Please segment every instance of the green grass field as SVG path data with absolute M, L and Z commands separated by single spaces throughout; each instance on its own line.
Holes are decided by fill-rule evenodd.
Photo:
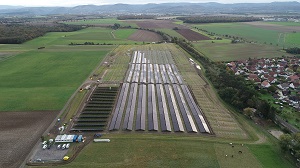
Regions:
M 272 167 L 277 168 L 284 167 L 288 168 L 292 166 L 277 155 L 269 145 L 245 145 L 243 146 L 239 143 L 234 143 L 234 148 L 228 143 L 217 142 L 204 140 L 205 138 L 195 136 L 171 135 L 143 134 L 106 134 L 103 138 L 108 138 L 112 141 L 109 143 L 92 143 L 85 147 L 72 163 L 58 167 L 66 168 L 93 167 L 118 167 L 122 168 L 129 167 L 179 167 L 192 167 L 227 168 L 231 167 L 233 168 L 242 166 L 246 168 Z M 242 150 L 242 154 L 238 152 Z M 262 146 L 262 148 L 257 147 Z
M 78 88 L 83 81 L 87 78 L 89 74 L 100 62 L 111 48 L 107 47 L 104 50 L 100 49 L 97 51 L 79 51 L 70 49 L 66 51 L 54 48 L 52 51 L 46 50 L 48 51 L 39 50 L 23 53 L 0 63 L 0 95 L 6 95 L 0 97 L 0 111 L 20 111 L 43 110 L 60 110 L 74 91 Z
M 284 42 L 279 37 L 280 33 L 283 33 L 272 30 L 269 30 L 241 23 L 212 23 L 214 24 L 209 24 L 193 25 L 193 26 L 206 30 L 210 32 L 213 32 L 220 35 L 227 35 L 241 37 L 245 38 L 246 40 L 256 42 L 262 44 L 267 43 L 265 44 L 270 44 L 282 46 Z M 290 45 L 289 43 L 285 42 L 286 46 Z
M 37 46 L 58 45 L 67 45 L 71 43 L 84 44 L 82 43 L 89 42 L 94 42 L 95 44 L 99 43 L 100 44 L 106 43 L 107 44 L 132 44 L 136 42 L 129 40 L 126 39 L 136 30 L 130 29 L 119 29 L 113 32 L 115 34 L 115 38 L 112 33 L 112 29 L 108 28 L 90 27 L 92 28 L 87 28 L 79 31 L 71 32 L 56 32 L 48 33 L 42 37 L 26 42 L 25 45 L 32 46 Z
M 299 47 L 300 43 L 300 33 L 290 33 L 286 35 L 285 39 L 286 43 L 292 44 L 291 45 L 291 47 Z
M 174 30 L 170 29 L 156 29 L 163 32 L 171 36 L 179 38 L 185 39 L 182 35 L 178 33 Z
M 300 26 L 300 23 L 298 22 L 265 22 L 263 23 L 273 24 L 287 26 Z
M 290 56 L 290 54 L 280 51 L 280 48 L 276 46 L 267 45 L 261 44 L 239 43 L 235 44 L 227 43 L 217 43 L 219 41 L 215 40 L 216 43 L 206 42 L 203 42 L 193 43 L 196 49 L 204 54 L 209 58 L 214 61 L 227 61 L 238 60 L 242 60 L 250 58 L 256 58 L 269 57 L 267 58 L 281 57 L 282 55 L 289 56 Z
M 277 153 L 281 151 L 275 151 L 275 149 L 270 145 L 265 145 L 261 144 L 259 145 L 247 145 L 247 146 L 250 150 L 253 153 L 263 166 L 264 167 L 281 168 L 286 167 L 284 168 L 293 167 L 290 163 L 280 157 Z

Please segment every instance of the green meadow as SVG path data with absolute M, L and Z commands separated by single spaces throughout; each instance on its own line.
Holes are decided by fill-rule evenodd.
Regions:
M 59 48 L 53 47 L 53 49 L 43 50 L 37 50 L 23 53 L 0 63 L 0 96 L 0 107 L 0 111 L 21 111 L 44 110 L 60 110 L 72 94 L 88 76 L 91 72 L 100 62 L 113 47 L 106 47 L 103 49 L 99 47 L 93 51 L 82 51 L 69 49 L 65 51 Z
M 84 44 L 82 43 L 88 42 L 92 42 L 96 44 L 98 43 L 101 44 L 105 43 L 108 44 L 132 44 L 136 42 L 129 40 L 126 39 L 137 30 L 133 29 L 119 29 L 115 31 L 111 31 L 113 30 L 108 28 L 91 27 L 79 31 L 73 32 L 58 32 L 48 33 L 44 36 L 30 41 L 25 43 L 25 45 L 37 45 L 41 46 L 54 45 L 67 45 L 71 43 Z
M 211 41 L 193 43 L 196 49 L 212 60 L 215 61 L 223 61 L 244 60 L 250 58 L 271 58 L 280 57 L 283 55 L 287 56 L 291 56 L 291 55 L 282 51 L 280 47 L 269 45 L 259 44 L 241 43 L 233 44 L 229 41 L 226 41 L 228 42 L 221 40 L 220 41 L 216 40 L 215 39 L 213 44 Z
M 215 33 L 219 35 L 224 35 L 232 36 L 241 37 L 249 41 L 251 41 L 262 44 L 268 44 L 283 46 L 284 42 L 279 36 L 281 32 L 270 30 L 249 25 L 241 23 L 213 23 L 211 24 L 204 24 L 192 25 L 195 27 L 199 28 Z
M 286 35 L 285 39 L 286 43 L 290 44 L 291 47 L 299 47 L 300 43 L 300 33 L 290 33 Z
M 267 22 L 265 23 L 278 25 L 289 26 L 300 26 L 300 22 Z
M 256 145 L 242 145 L 242 143 L 233 143 L 234 148 L 229 143 L 223 142 L 224 140 L 206 137 L 177 135 L 138 134 L 107 134 L 103 136 L 110 139 L 111 143 L 94 143 L 92 142 L 86 146 L 76 158 L 70 164 L 59 166 L 63 168 L 96 167 L 116 167 L 120 168 L 131 167 L 173 167 L 177 168 L 186 167 L 199 167 L 220 168 L 239 167 L 242 165 L 246 168 L 255 168 L 266 167 L 281 168 L 283 167 L 288 168 L 293 167 L 276 153 L 276 152 L 272 146 L 260 144 Z

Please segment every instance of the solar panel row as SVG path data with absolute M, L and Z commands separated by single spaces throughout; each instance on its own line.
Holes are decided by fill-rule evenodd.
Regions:
M 110 125 L 109 130 L 118 130 L 123 123 L 123 129 L 132 130 L 147 130 L 158 131 L 160 126 L 160 131 L 165 131 L 184 132 L 185 130 L 188 132 L 193 132 L 210 133 L 209 128 L 202 114 L 201 110 L 196 103 L 188 87 L 184 84 L 176 66 L 174 65 L 171 53 L 163 51 L 149 51 L 142 52 L 138 51 L 134 52 L 132 61 L 129 67 L 125 82 L 122 87 Z M 166 64 L 156 64 L 159 62 L 163 62 Z M 122 123 L 123 112 L 125 113 L 124 118 Z

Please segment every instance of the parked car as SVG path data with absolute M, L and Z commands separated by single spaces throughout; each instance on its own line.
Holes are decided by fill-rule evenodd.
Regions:
M 61 148 L 64 149 L 66 148 L 66 144 L 63 144 Z
M 47 145 L 45 143 L 42 148 L 42 149 L 46 149 L 47 147 Z
M 62 145 L 60 143 L 58 146 L 57 144 L 57 149 L 60 149 Z
M 66 148 L 67 150 L 70 146 L 70 143 L 66 144 Z

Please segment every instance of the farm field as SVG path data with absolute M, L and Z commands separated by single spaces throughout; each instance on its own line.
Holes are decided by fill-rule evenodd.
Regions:
M 111 138 L 111 143 L 89 143 L 70 164 L 59 165 L 59 167 L 213 167 L 237 167 L 246 165 L 242 167 L 293 167 L 279 152 L 279 148 L 271 143 L 270 139 L 255 126 L 251 125 L 243 116 L 232 113 L 222 104 L 213 89 L 202 75 L 201 70 L 196 70 L 196 64 L 189 60 L 190 56 L 175 44 L 164 44 L 132 45 L 137 42 L 126 38 L 140 31 L 128 29 L 121 29 L 114 31 L 105 28 L 93 27 L 76 32 L 62 33 L 49 33 L 44 36 L 28 42 L 22 45 L 0 45 L 3 53 L 8 53 L 7 57 L 3 54 L 3 61 L 0 60 L 0 82 L 0 95 L 7 95 L 0 98 L 0 111 L 8 111 L 13 114 L 17 111 L 23 111 L 21 116 L 32 117 L 33 113 L 27 115 L 27 111 L 40 111 L 46 115 L 35 115 L 33 123 L 20 123 L 21 127 L 30 130 L 40 124 L 49 125 L 57 113 L 65 104 L 72 94 L 82 83 L 86 85 L 90 83 L 96 84 L 107 89 L 120 86 L 120 90 L 132 87 L 137 101 L 124 94 L 135 106 L 128 106 L 129 102 L 117 97 L 114 110 L 118 110 L 118 105 L 133 109 L 133 122 L 134 130 L 130 131 L 121 124 L 122 130 L 109 131 L 108 126 L 103 133 L 103 138 Z M 254 51 L 263 50 L 262 55 L 276 55 L 275 46 L 253 44 L 250 52 L 249 46 L 229 44 L 225 39 L 215 44 L 210 41 L 194 43 L 199 50 L 209 56 L 214 55 L 222 50 L 225 54 L 219 53 L 218 57 L 211 57 L 213 61 L 232 60 L 239 54 L 238 50 L 242 50 L 248 55 L 255 55 Z M 144 132 L 140 123 L 149 122 L 151 117 L 147 111 L 155 111 L 148 108 L 143 110 L 139 109 L 160 96 L 167 98 L 154 102 L 164 103 L 163 107 L 168 112 L 163 114 L 171 118 L 170 127 L 173 127 L 169 133 L 151 131 L 152 125 L 147 125 Z M 180 127 L 180 119 L 184 120 L 185 114 L 179 111 L 183 109 L 192 111 L 192 106 L 187 102 L 193 98 L 194 102 L 193 106 L 200 108 L 212 134 L 189 133 L 185 120 Z M 96 93 L 89 104 L 83 95 L 76 100 L 93 106 L 103 105 L 103 111 L 83 111 L 92 114 L 101 115 L 105 113 L 105 117 L 110 121 L 114 115 L 108 116 L 112 109 L 105 109 L 106 105 L 99 101 L 99 97 L 104 96 Z M 154 20 L 143 24 L 150 24 L 154 27 L 173 28 L 173 23 L 178 27 L 182 26 L 168 21 L 164 25 L 159 21 Z M 141 58 L 138 64 L 134 58 L 134 51 L 141 51 L 149 54 Z M 112 45 L 67 45 L 72 42 L 77 43 L 91 42 Z M 92 124 L 86 118 L 80 121 L 84 127 L 88 127 Z M 16 117 L 13 121 L 0 123 L 9 124 L 22 120 Z M 69 115 L 63 121 L 70 123 L 73 116 Z M 93 133 L 82 133 L 90 139 L 93 137 Z M 121 123 L 125 123 L 126 114 L 121 115 Z M 30 139 L 28 143 L 36 142 L 39 137 L 32 136 L 37 140 Z M 176 123 L 171 120 L 177 121 L 178 128 L 185 131 L 176 131 Z M 95 122 L 101 121 L 101 131 L 104 121 L 98 118 Z M 38 134 L 42 133 L 45 128 L 41 126 Z M 158 123 L 157 130 L 161 130 L 162 126 Z M 0 168 L 2 163 L 7 164 L 0 158 Z M 0 137 L 0 151 L 3 142 Z M 47 48 L 37 50 L 41 46 L 45 46 Z M 183 89 L 191 91 L 191 96 Z M 106 20 L 105 22 L 113 22 L 116 20 Z M 155 77 L 155 71 L 161 74 Z M 140 118 L 145 115 L 146 121 Z M 113 100 L 109 100 L 110 108 Z M 197 120 L 193 117 L 189 122 Z M 10 154 L 15 156 L 16 150 Z M 163 116 L 157 116 L 158 121 Z M 15 139 L 18 132 L 11 139 Z M 228 143 L 233 142 L 234 147 Z M 48 114 L 48 110 L 54 113 Z M 8 141 L 4 143 L 11 145 Z M 153 58 L 148 55 L 155 55 Z M 201 131 L 197 126 L 196 130 Z M 3 160 L 8 159 L 2 156 Z M 48 118 L 47 122 L 43 118 Z
M 176 27 L 181 28 L 186 28 L 185 26 L 178 24 L 174 23 L 174 21 L 172 20 L 154 20 L 149 19 L 145 20 L 129 21 L 125 21 L 130 23 L 134 23 L 139 26 L 137 27 L 148 29 L 172 29 Z
M 229 42 L 225 43 L 219 43 L 215 39 L 216 43 L 206 42 L 201 42 L 193 43 L 196 49 L 212 60 L 215 61 L 225 61 L 240 60 L 244 60 L 250 58 L 271 58 L 280 57 L 283 55 L 288 56 L 292 56 L 292 55 L 279 50 L 281 49 L 275 46 L 274 46 L 259 44 L 241 43 L 233 44 Z
M 287 26 L 300 26 L 300 23 L 298 22 L 274 22 L 268 21 L 265 23 L 272 24 L 280 25 Z
M 21 111 L 44 110 L 57 110 L 61 109 L 71 95 L 80 85 L 84 81 L 91 71 L 104 57 L 111 48 L 105 48 L 108 50 L 100 51 L 66 51 L 54 49 L 51 51 L 46 51 L 40 50 L 23 53 L 1 63 L 0 70 L 0 80 L 2 81 L 0 85 L 0 94 L 5 96 L 0 96 L 0 111 Z
M 203 139 L 197 136 L 169 135 L 141 134 L 109 134 L 104 137 L 111 139 L 111 143 L 90 143 L 79 155 L 72 163 L 61 166 L 63 168 L 76 167 L 142 167 L 210 167 L 214 168 L 225 167 L 238 167 L 242 165 L 249 168 L 256 167 L 268 167 L 272 166 L 275 168 L 288 167 L 286 168 L 293 167 L 276 155 L 276 153 L 268 151 L 268 155 L 264 156 L 264 159 L 279 159 L 274 163 L 261 163 L 248 147 L 248 145 L 241 146 L 241 143 L 234 143 L 234 148 L 227 143 L 217 142 L 207 140 L 208 138 Z M 106 152 L 99 152 L 100 149 Z M 242 154 L 238 152 L 242 150 Z
M 156 42 L 161 41 L 163 40 L 161 36 L 156 33 L 144 30 L 139 30 L 134 33 L 130 35 L 128 39 L 131 40 L 135 41 L 150 42 Z
M 113 50 L 104 60 L 112 63 L 103 79 L 103 84 L 115 84 L 123 81 L 127 70 L 131 59 L 131 53 L 136 50 L 147 51 L 159 51 L 170 52 L 174 58 L 170 59 L 161 57 L 156 57 L 152 61 L 168 62 L 175 63 L 180 73 L 184 78 L 186 83 L 190 86 L 192 91 L 214 132 L 216 136 L 209 136 L 194 134 L 170 133 L 172 134 L 146 132 L 148 133 L 132 132 L 106 132 L 103 137 L 111 139 L 111 143 L 91 143 L 83 149 L 75 159 L 69 164 L 58 166 L 61 167 L 138 167 L 144 166 L 149 167 L 197 167 L 200 165 L 204 167 L 236 167 L 238 163 L 245 165 L 250 165 L 256 167 L 292 167 L 289 163 L 282 159 L 274 147 L 269 146 L 268 138 L 262 137 L 261 133 L 256 133 L 243 118 L 236 119 L 219 101 L 213 90 L 206 85 L 205 80 L 198 75 L 188 59 L 188 55 L 172 44 L 154 44 L 150 45 L 132 45 L 120 46 Z M 255 146 L 266 145 L 267 146 L 263 152 L 256 148 L 249 150 L 248 144 L 252 144 L 254 142 Z M 271 156 L 279 161 L 274 163 L 267 160 L 272 160 Z M 235 147 L 233 149 L 228 142 L 233 142 Z M 265 154 L 263 159 L 258 158 L 261 154 Z M 244 146 L 240 145 L 245 142 Z
M 210 40 L 210 38 L 201 34 L 198 33 L 189 29 L 180 29 L 175 31 L 177 32 L 187 39 L 187 40 L 192 41 Z
M 174 30 L 172 29 L 162 28 L 164 29 L 155 29 L 157 30 L 165 33 L 173 37 L 181 38 L 185 38 L 183 36 Z
M 25 159 L 27 155 L 32 149 L 35 144 L 40 138 L 41 135 L 47 128 L 54 119 L 58 113 L 58 111 L 38 111 L 34 112 L 1 112 L 0 123 L 0 152 L 2 153 L 0 156 L 0 167 L 11 168 L 19 167 L 19 166 Z
M 27 46 L 32 46 L 32 45 L 36 46 L 59 45 L 68 45 L 72 43 L 76 44 L 82 44 L 86 42 L 92 42 L 96 44 L 98 43 L 101 44 L 122 44 L 133 43 L 135 42 L 127 39 L 130 35 L 136 31 L 137 30 L 129 29 L 119 29 L 115 31 L 112 31 L 112 29 L 108 28 L 91 27 L 79 31 L 71 32 L 56 32 L 48 33 L 44 36 L 27 42 L 24 44 Z
M 284 26 L 280 25 L 268 24 L 264 22 L 253 22 L 249 23 L 222 23 L 204 24 L 192 25 L 198 28 L 206 30 L 210 32 L 216 33 L 218 35 L 224 35 L 241 37 L 247 40 L 247 41 L 251 41 L 256 42 L 262 44 L 268 44 L 277 45 L 282 48 L 284 44 L 285 47 L 292 46 L 293 46 L 293 43 L 290 43 L 285 40 L 284 35 L 284 34 L 288 34 L 293 33 L 291 32 L 295 30 L 299 31 L 300 27 Z
M 116 23 L 121 25 L 122 26 L 127 26 L 136 27 L 136 24 L 127 22 L 121 21 L 115 18 L 107 18 L 103 19 L 89 19 L 79 20 L 75 20 L 64 22 L 61 23 L 76 25 L 87 25 L 104 26 L 110 26 L 115 24 Z
M 300 33 L 289 33 L 291 34 L 287 34 L 285 37 L 285 41 L 290 44 L 293 44 L 290 46 L 294 46 L 296 47 L 300 45 Z

